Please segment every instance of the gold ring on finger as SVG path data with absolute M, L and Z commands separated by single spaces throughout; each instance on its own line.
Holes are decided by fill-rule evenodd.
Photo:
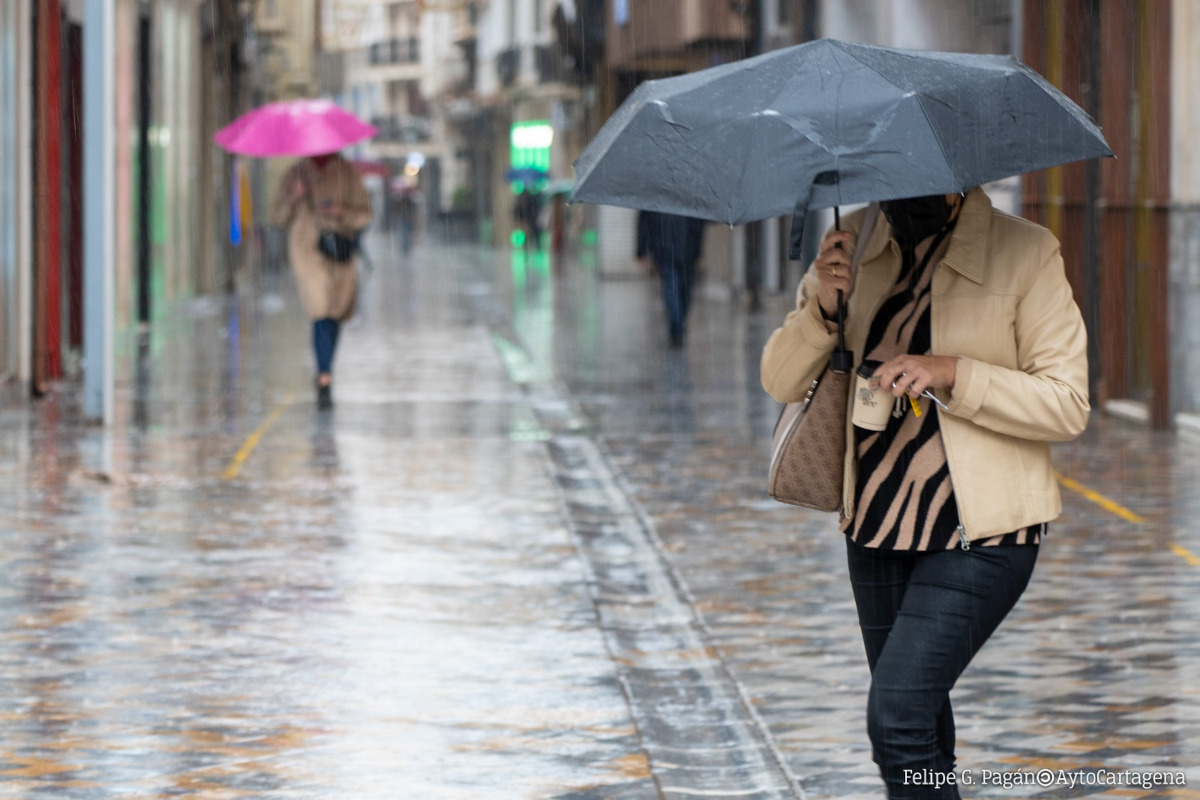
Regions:
M 831 273 L 832 277 L 836 278 L 839 277 L 838 269 L 836 267 L 832 267 L 831 269 Z

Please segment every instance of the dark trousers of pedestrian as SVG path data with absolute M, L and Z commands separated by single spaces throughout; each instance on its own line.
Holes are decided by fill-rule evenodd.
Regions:
M 399 223 L 399 238 L 401 251 L 404 255 L 408 255 L 411 251 L 413 239 L 413 226 L 411 222 L 407 220 L 401 219 Z
M 318 375 L 331 374 L 334 357 L 340 330 L 340 324 L 337 320 L 330 318 L 324 318 L 313 321 L 313 343 L 316 359 Z
M 669 333 L 672 344 L 678 345 L 682 344 L 686 330 L 686 322 L 691 302 L 695 282 L 696 268 L 695 262 L 688 262 L 682 259 L 670 259 L 658 265 L 663 301 L 667 316 Z
M 947 776 L 955 767 L 955 728 L 949 693 L 962 672 L 1019 599 L 1032 574 L 1039 545 L 990 546 L 915 553 L 867 548 L 847 539 L 849 572 L 872 679 L 867 708 L 868 730 L 874 755 L 892 800 L 959 800 L 957 785 L 935 786 L 938 775 Z

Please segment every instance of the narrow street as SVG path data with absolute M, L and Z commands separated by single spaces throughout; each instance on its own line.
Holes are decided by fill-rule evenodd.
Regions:
M 0 797 L 364 800 L 746 798 L 876 798 L 883 795 L 863 724 L 868 677 L 835 520 L 770 501 L 764 489 L 770 434 L 779 407 L 758 386 L 758 352 L 790 301 L 767 297 L 762 312 L 700 296 L 685 349 L 672 350 L 653 280 L 598 281 L 589 260 L 421 243 L 407 259 L 375 233 L 359 318 L 342 333 L 331 413 L 315 410 L 309 333 L 288 274 L 265 274 L 230 304 L 197 300 L 120 351 L 116 423 L 108 429 L 83 426 L 72 386 L 33 404 L 12 398 L 0 405 L 0 601 L 3 740 Z M 1058 770 L 1095 775 L 1132 769 L 1184 773 L 1187 787 L 974 785 L 963 797 L 1200 798 L 1200 529 L 1200 446 L 1097 414 L 1081 440 L 1055 448 L 1066 512 L 1050 529 L 1030 590 L 955 689 L 959 768 L 973 773 Z

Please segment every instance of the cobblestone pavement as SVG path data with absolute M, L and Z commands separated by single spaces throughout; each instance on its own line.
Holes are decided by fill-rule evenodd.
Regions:
M 836 530 L 831 518 L 772 503 L 762 491 L 770 430 L 778 409 L 757 386 L 758 351 L 786 307 L 779 297 L 755 314 L 720 299 L 698 303 L 685 350 L 670 350 L 653 281 L 597 281 L 587 258 L 560 263 L 516 253 L 422 247 L 404 263 L 378 238 L 361 319 L 344 332 L 332 415 L 314 411 L 306 328 L 287 283 L 268 277 L 231 307 L 198 302 L 122 352 L 117 423 L 107 431 L 82 425 L 70 390 L 32 405 L 11 398 L 0 406 L 0 617 L 9 633 L 1 643 L 0 797 L 111 798 L 831 798 L 883 797 L 862 725 L 867 676 Z M 960 763 L 978 782 L 1054 769 L 1083 786 L 970 786 L 964 797 L 1200 797 L 1200 652 L 1193 632 L 1200 595 L 1199 447 L 1098 416 L 1082 440 L 1055 449 L 1067 502 L 1024 599 L 955 689 Z M 1189 787 L 1099 786 L 1105 772 L 1135 768 L 1184 773 Z

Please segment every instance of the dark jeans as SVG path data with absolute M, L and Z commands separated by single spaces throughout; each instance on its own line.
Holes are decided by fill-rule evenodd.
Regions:
M 672 337 L 682 337 L 686 329 L 686 320 L 690 306 L 695 281 L 696 269 L 695 262 L 687 262 L 681 259 L 671 259 L 657 265 L 661 283 L 663 300 L 668 319 L 669 330 Z
M 867 549 L 847 539 L 848 566 L 872 679 L 868 702 L 868 730 L 875 760 L 888 787 L 889 799 L 959 799 L 956 785 L 931 786 L 931 778 L 954 770 L 955 729 L 949 694 L 960 674 L 1019 599 L 1033 571 L 1038 545 L 999 546 L 917 553 Z M 925 778 L 924 786 L 913 780 L 915 774 Z
M 341 324 L 332 318 L 323 318 L 313 322 L 313 342 L 316 358 L 318 374 L 327 374 L 332 372 L 332 366 Z

